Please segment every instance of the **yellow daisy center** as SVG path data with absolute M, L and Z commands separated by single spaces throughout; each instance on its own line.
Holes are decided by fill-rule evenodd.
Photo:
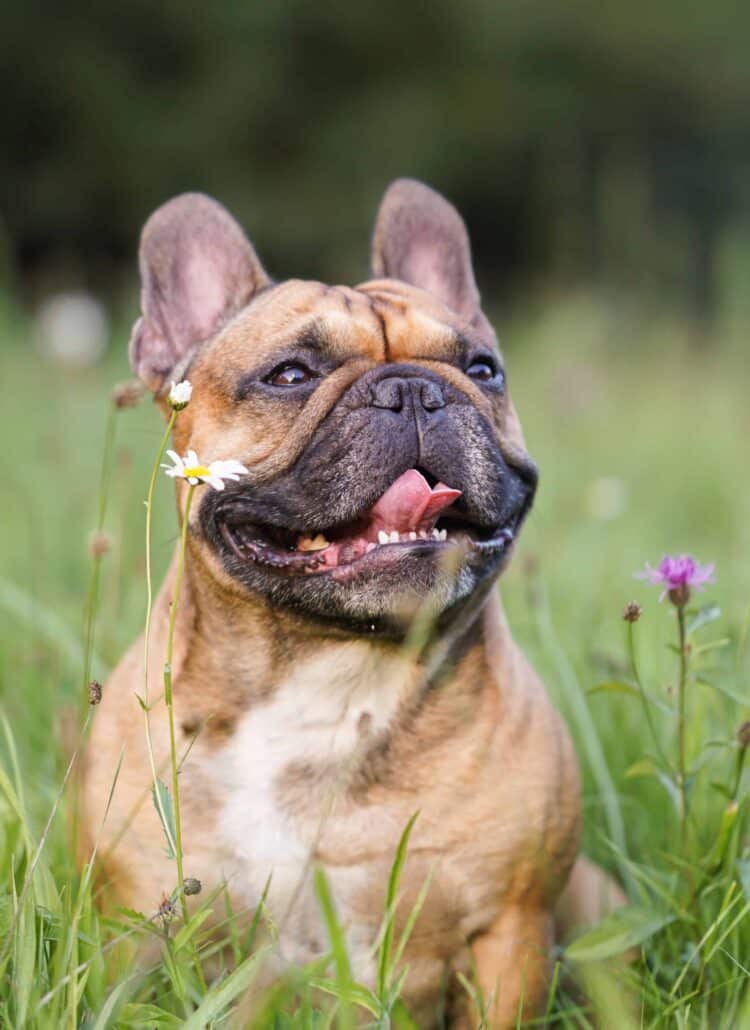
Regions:
M 205 465 L 195 465 L 197 466 L 184 467 L 183 474 L 186 477 L 198 478 L 210 475 L 210 471 Z

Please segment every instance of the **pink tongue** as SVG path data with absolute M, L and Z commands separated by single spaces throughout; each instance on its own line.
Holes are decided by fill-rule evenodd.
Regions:
M 461 491 L 449 487 L 442 483 L 431 488 L 421 473 L 414 469 L 410 469 L 400 476 L 377 502 L 370 513 L 375 529 L 397 530 L 401 533 L 423 529 L 431 530 L 439 514 L 461 496 Z

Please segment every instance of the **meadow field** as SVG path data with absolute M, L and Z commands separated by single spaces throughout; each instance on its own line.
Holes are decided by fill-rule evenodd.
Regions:
M 750 346 L 747 321 L 727 319 L 706 336 L 680 321 L 587 293 L 538 305 L 500 325 L 511 390 L 542 478 L 538 498 L 501 589 L 514 633 L 540 672 L 575 736 L 584 777 L 585 851 L 612 870 L 629 893 L 628 911 L 560 951 L 544 1026 L 750 1028 L 750 773 L 743 766 L 750 730 L 737 733 L 750 717 L 750 480 L 748 473 Z M 131 911 L 104 918 L 95 910 L 95 879 L 77 868 L 74 840 L 76 763 L 60 793 L 85 722 L 89 679 L 104 679 L 144 621 L 144 506 L 149 474 L 164 427 L 150 400 L 112 415 L 111 388 L 128 377 L 125 321 L 119 326 L 103 359 L 91 367 L 57 365 L 37 352 L 28 323 L 8 305 L 0 310 L 0 436 L 3 456 L 0 499 L 0 1025 L 13 1028 L 228 1026 L 231 1012 L 262 958 L 226 919 L 234 967 L 203 974 L 216 945 L 202 930 L 200 912 L 184 927 L 177 915 L 169 927 Z M 370 993 L 348 981 L 345 947 L 322 881 L 321 901 L 331 932 L 332 961 L 300 972 L 269 1000 L 264 1026 L 353 1026 L 358 1008 L 376 1026 L 412 1026 L 396 998 L 397 972 L 387 969 L 389 990 Z M 668 552 L 715 564 L 715 581 L 690 602 L 685 708 L 688 814 L 682 819 L 678 763 L 679 668 L 676 609 L 636 573 Z M 158 580 L 178 535 L 171 486 L 165 478 L 157 484 L 152 550 Z M 113 542 L 94 577 L 89 541 L 102 515 L 102 475 L 109 491 L 102 525 Z M 161 959 L 141 968 L 133 961 L 140 943 L 158 937 Z M 644 609 L 637 623 L 623 621 L 623 607 L 635 599 Z M 150 918 L 161 902 L 157 892 L 139 907 Z

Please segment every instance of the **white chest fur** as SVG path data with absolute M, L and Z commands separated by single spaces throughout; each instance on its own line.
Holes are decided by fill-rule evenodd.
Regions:
M 220 850 L 227 857 L 223 872 L 233 893 L 251 908 L 257 905 L 270 875 L 268 905 L 272 919 L 288 921 L 287 960 L 303 961 L 310 957 L 299 950 L 299 941 L 316 937 L 319 922 L 309 885 L 310 859 L 336 787 L 329 777 L 324 788 L 310 781 L 310 804 L 298 811 L 281 801 L 280 784 L 290 768 L 300 764 L 318 768 L 335 764 L 344 774 L 363 743 L 363 731 L 375 736 L 389 725 L 407 686 L 408 667 L 401 656 L 381 653 L 368 643 L 337 644 L 333 655 L 329 649 L 297 669 L 268 699 L 246 713 L 229 743 L 212 760 L 208 773 L 217 784 L 223 801 L 217 820 Z M 334 894 L 355 887 L 356 870 L 332 872 Z

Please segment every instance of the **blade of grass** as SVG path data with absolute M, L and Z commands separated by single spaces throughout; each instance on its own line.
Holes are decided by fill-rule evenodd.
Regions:
M 352 1030 L 353 1022 L 350 1000 L 353 980 L 343 929 L 338 919 L 326 876 L 322 868 L 317 866 L 314 873 L 315 890 L 324 918 L 334 958 L 339 1005 L 338 1014 L 338 1024 L 341 1030 Z
M 399 841 L 390 873 L 387 887 L 385 904 L 384 930 L 379 951 L 377 987 L 377 992 L 381 1002 L 385 1001 L 391 970 L 391 955 L 394 931 L 394 921 L 398 890 L 409 841 L 412 830 L 419 813 L 415 812 L 408 821 Z
M 270 950 L 268 946 L 260 949 L 246 959 L 220 985 L 215 985 L 200 1005 L 183 1024 L 183 1030 L 203 1030 L 214 1021 L 225 1015 L 235 1000 L 250 987 Z

